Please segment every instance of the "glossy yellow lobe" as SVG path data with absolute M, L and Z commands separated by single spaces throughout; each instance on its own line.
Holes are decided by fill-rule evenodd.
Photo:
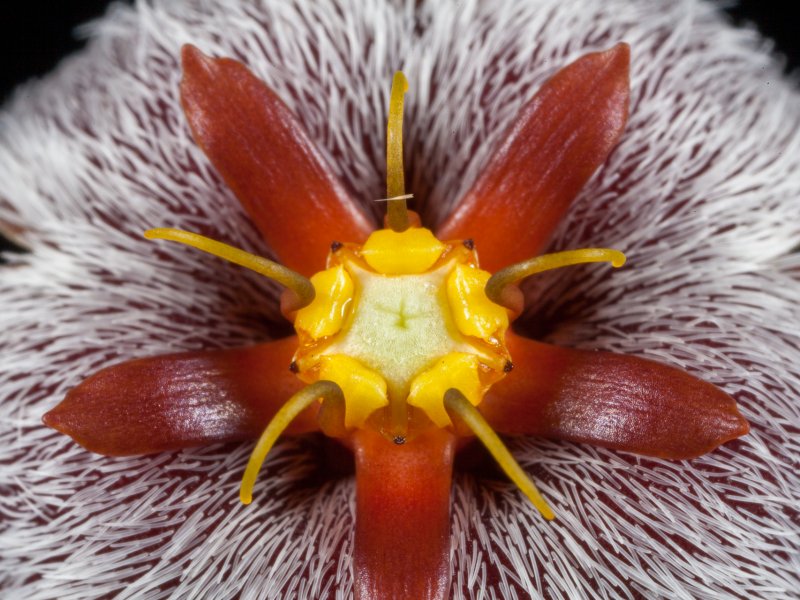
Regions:
M 455 352 L 449 354 L 438 360 L 432 368 L 418 375 L 412 382 L 407 404 L 421 408 L 435 425 L 441 429 L 452 424 L 444 405 L 444 396 L 448 389 L 456 388 L 475 406 L 481 401 L 483 394 L 482 386 L 478 375 L 479 361 L 475 355 L 465 353 Z
M 353 299 L 354 285 L 351 277 L 343 267 L 340 265 L 315 274 L 311 278 L 316 294 L 312 303 L 298 311 L 295 320 L 295 328 L 308 334 L 311 338 L 316 339 L 333 335 L 340 330 L 348 309 Z
M 487 282 L 491 275 L 485 271 L 465 265 L 458 264 L 448 278 L 447 283 L 447 294 L 455 323 L 461 333 L 479 338 L 489 342 L 492 337 L 502 337 L 509 324 L 507 309 L 489 300 L 484 291 Z
M 396 232 L 390 229 L 377 230 L 371 234 L 362 248 L 361 253 L 364 259 L 370 267 L 379 273 L 389 275 L 412 274 L 420 274 L 430 269 L 439 258 L 446 247 L 442 242 L 435 238 L 431 231 L 425 228 L 410 228 L 402 232 Z
M 319 379 L 333 382 L 339 385 L 343 392 L 345 400 L 345 428 L 351 428 L 362 427 L 366 419 L 377 409 L 388 405 L 387 384 L 382 377 L 356 360 L 345 355 L 329 355 L 321 357 Z

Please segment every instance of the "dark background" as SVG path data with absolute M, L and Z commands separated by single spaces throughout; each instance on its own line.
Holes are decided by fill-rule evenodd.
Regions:
M 44 75 L 56 65 L 60 58 L 82 47 L 85 42 L 77 38 L 74 31 L 77 26 L 103 14 L 111 0 L 26 0 L 22 2 L 7 0 L 0 0 L 0 94 L 0 105 L 16 85 L 32 77 Z M 779 7 L 782 3 L 772 0 L 741 0 L 735 5 L 726 10 L 734 22 L 741 24 L 748 22 L 754 22 L 764 35 L 775 40 L 777 50 L 787 58 L 786 67 L 788 71 L 800 71 L 800 19 Z M 130 4 L 132 0 L 117 0 Z M 4 247 L 0 237 L 0 250 Z

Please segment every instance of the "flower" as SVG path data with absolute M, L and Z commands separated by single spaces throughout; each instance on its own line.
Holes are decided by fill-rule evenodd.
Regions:
M 142 558 L 142 553 L 148 551 L 148 544 L 142 544 L 141 539 L 135 539 L 132 545 L 128 547 L 126 545 L 128 536 L 137 537 L 137 535 L 152 536 L 153 526 L 160 526 L 165 531 L 170 531 L 170 529 L 181 528 L 181 519 L 186 516 L 177 512 L 178 509 L 175 509 L 175 501 L 182 498 L 186 499 L 186 490 L 194 487 L 194 493 L 189 496 L 196 502 L 195 498 L 206 498 L 199 501 L 208 502 L 209 507 L 221 501 L 213 496 L 214 491 L 204 491 L 207 490 L 203 483 L 190 478 L 182 481 L 174 475 L 166 479 L 163 484 L 159 482 L 155 471 L 143 465 L 141 462 L 138 463 L 135 460 L 119 463 L 101 463 L 106 465 L 105 468 L 119 469 L 120 465 L 136 467 L 137 464 L 145 470 L 141 472 L 144 479 L 139 485 L 125 485 L 124 483 L 120 489 L 129 496 L 138 492 L 136 490 L 141 490 L 143 485 L 146 490 L 148 485 L 148 477 L 156 477 L 156 485 L 178 486 L 173 497 L 165 498 L 165 497 L 159 497 L 158 487 L 151 487 L 153 497 L 145 497 L 143 505 L 145 511 L 138 513 L 136 512 L 137 506 L 131 506 L 131 503 L 126 503 L 129 508 L 123 508 L 121 514 L 125 516 L 121 518 L 107 517 L 102 522 L 103 525 L 122 528 L 122 531 L 117 531 L 111 537 L 112 549 L 117 550 L 120 555 L 129 556 L 132 551 L 134 554 L 133 558 L 135 563 Z M 253 563 L 246 560 L 239 562 L 234 558 L 233 547 L 241 547 L 241 545 L 246 543 L 245 540 L 252 539 L 258 532 L 252 528 L 257 526 L 252 523 L 234 543 L 225 542 L 224 539 L 234 539 L 230 536 L 218 535 L 200 550 L 198 545 L 193 545 L 194 542 L 187 539 L 185 535 L 177 540 L 173 540 L 174 544 L 171 544 L 171 550 L 169 552 L 174 553 L 173 555 L 161 555 L 163 557 L 156 565 L 155 574 L 152 574 L 153 570 L 149 570 L 150 576 L 138 576 L 135 569 L 129 575 L 133 579 L 140 590 L 150 589 L 164 585 L 173 593 L 180 594 L 181 585 L 188 585 L 188 583 L 170 583 L 168 577 L 176 577 L 181 570 L 181 566 L 192 562 L 192 556 L 202 555 L 205 551 L 211 556 L 212 549 L 221 549 L 221 551 L 213 552 L 214 555 L 222 557 L 219 563 L 223 568 L 228 568 L 226 565 L 229 565 L 232 572 L 239 572 L 237 570 L 258 569 Z M 561 562 L 567 556 L 567 553 L 559 551 L 559 548 L 548 542 L 544 542 L 537 547 L 547 547 L 552 549 L 552 557 L 538 557 L 541 560 L 542 568 L 548 569 L 549 580 L 545 579 L 544 581 L 556 581 L 556 583 L 547 585 L 554 585 L 558 589 L 562 585 L 569 585 L 564 581 L 564 574 L 569 572 L 572 567 L 568 566 L 576 564 L 569 561 L 579 561 L 582 566 L 591 565 L 593 562 L 591 559 L 598 556 L 592 552 L 590 545 L 588 551 L 586 547 L 574 546 L 575 537 L 574 536 L 578 528 L 573 526 L 575 521 L 567 520 L 564 526 L 556 526 L 554 534 L 541 531 L 540 528 L 532 528 L 526 530 L 526 535 L 534 536 L 565 536 L 564 541 L 566 542 L 564 545 L 569 548 L 569 555 L 571 558 L 567 562 Z M 294 567 L 290 566 L 294 555 L 291 554 L 298 551 L 291 546 L 288 547 L 285 544 L 281 544 L 281 535 L 287 535 L 286 533 L 282 534 L 278 528 L 271 528 L 278 525 L 277 521 L 267 525 L 273 535 L 268 536 L 261 547 L 253 549 L 252 556 L 258 560 L 266 560 L 272 567 L 279 570 L 283 569 L 283 573 L 291 573 Z M 147 281 L 147 277 L 159 277 L 151 274 L 145 277 L 145 273 L 152 271 L 152 268 L 146 269 L 143 267 L 151 267 L 151 265 L 139 265 L 130 261 L 126 263 L 124 260 L 114 260 L 115 247 L 104 249 L 108 251 L 98 258 L 106 259 L 109 265 L 115 266 L 113 271 L 101 271 L 98 274 L 103 280 L 112 280 L 118 276 L 119 280 L 126 282 L 125 285 L 134 287 Z M 682 470 L 672 470 L 671 466 L 659 462 L 645 463 L 641 470 L 638 469 L 633 474 L 629 473 L 624 474 L 627 476 L 618 480 L 612 477 L 610 488 L 608 493 L 610 494 L 621 494 L 613 498 L 604 498 L 603 501 L 611 504 L 617 503 L 626 506 L 625 493 L 620 493 L 619 488 L 615 488 L 615 484 L 619 485 L 622 481 L 630 481 L 632 476 L 635 485 L 637 477 L 643 477 L 642 473 L 646 474 L 644 477 L 649 479 L 666 473 L 674 473 L 679 482 L 677 485 L 686 485 L 685 475 L 680 475 L 686 468 L 682 467 Z M 200 573 L 198 568 L 193 571 L 191 568 L 187 570 L 183 581 L 193 580 L 193 591 L 199 594 L 201 590 L 215 595 L 224 594 L 225 586 L 229 586 L 227 589 L 237 589 L 237 585 L 248 585 L 240 582 L 237 584 L 237 578 L 220 577 L 216 580 L 212 574 Z M 624 562 L 618 563 L 620 556 L 629 556 L 625 554 L 625 551 L 618 548 L 615 551 L 613 537 L 609 538 L 609 545 L 613 547 L 604 549 L 618 560 L 604 563 L 603 580 L 607 585 L 612 585 L 615 580 L 619 581 L 619 577 L 634 576 L 646 572 L 648 578 L 648 588 L 650 591 L 657 589 L 658 575 L 654 575 L 645 568 L 629 572 L 622 569 L 621 571 L 608 570 L 612 564 L 619 570 L 619 564 L 628 564 Z M 515 533 L 517 525 L 514 520 L 510 521 L 500 513 L 495 525 L 506 529 L 509 532 L 508 537 L 503 536 L 494 539 L 491 548 L 501 554 L 505 553 L 506 556 L 514 556 L 513 546 L 520 541 L 515 541 L 519 534 Z M 344 512 L 342 512 L 342 493 L 341 488 L 335 489 L 329 498 L 322 499 L 319 496 L 312 496 L 318 502 L 325 502 L 327 509 L 322 511 L 313 511 L 314 518 L 331 519 L 335 520 L 339 515 L 347 513 L 347 505 L 344 503 Z M 81 327 L 83 332 L 87 331 L 87 327 L 92 327 L 90 331 L 97 331 L 99 336 L 102 336 L 106 328 L 122 327 L 122 325 L 127 325 L 125 331 L 130 331 L 130 321 L 127 324 L 114 322 L 114 315 L 110 316 L 101 312 L 93 321 L 84 317 L 94 314 L 90 310 L 88 315 L 84 313 L 80 322 L 75 324 Z M 613 514 L 610 516 L 603 513 L 597 513 L 595 508 L 592 508 L 591 503 L 588 504 L 587 509 L 592 518 L 586 518 L 583 513 L 579 513 L 575 518 L 585 525 L 597 528 L 610 524 L 616 523 L 617 527 L 610 530 L 621 534 L 620 526 L 626 521 L 624 517 L 619 517 L 622 520 L 615 521 L 616 518 Z M 225 282 L 225 285 L 212 286 L 209 288 L 218 290 L 216 296 L 212 296 L 210 300 L 201 298 L 200 293 L 192 297 L 191 304 L 184 304 L 188 308 L 190 305 L 193 311 L 196 311 L 193 313 L 186 309 L 182 314 L 182 318 L 191 319 L 192 317 L 189 315 L 201 313 L 209 310 L 209 302 L 213 302 L 214 298 L 230 297 L 227 288 L 229 287 L 229 282 Z M 119 577 L 120 568 L 125 565 L 117 562 L 112 567 L 111 560 L 104 563 L 102 561 L 95 561 L 97 572 L 90 574 L 92 579 L 92 593 L 95 593 L 102 588 L 99 585 L 107 575 L 110 581 L 112 577 Z M 186 266 L 192 263 L 184 263 L 183 274 L 178 262 L 178 269 L 161 281 L 162 289 L 160 293 L 157 289 L 152 297 L 144 293 L 137 299 L 144 302 L 145 307 L 150 302 L 161 302 L 160 294 L 163 294 L 164 289 L 169 289 L 169 286 L 180 282 L 180 277 L 186 275 Z M 688 468 L 689 477 L 700 477 L 703 480 L 703 485 L 691 488 L 699 494 L 701 491 L 710 489 L 717 492 L 716 497 L 724 497 L 723 492 L 718 487 L 714 487 L 713 475 L 697 467 Z M 87 518 L 87 507 L 85 503 L 79 503 L 81 497 L 75 498 L 72 494 L 68 494 L 67 506 L 63 507 L 66 514 L 73 518 L 72 524 L 76 521 L 83 522 Z M 214 523 L 214 519 L 219 518 L 207 507 L 193 514 L 199 515 L 185 524 L 183 531 L 192 532 L 197 529 L 198 523 L 207 526 Z M 321 536 L 332 531 L 333 542 L 338 536 L 342 536 L 340 529 L 330 528 L 326 524 L 313 519 L 303 531 L 308 532 L 310 537 Z M 331 550 L 336 544 L 326 543 L 316 544 L 315 552 L 319 553 L 310 555 L 318 557 L 323 565 L 329 565 L 327 571 L 335 570 L 336 560 L 329 558 Z M 321 595 L 322 589 L 325 588 L 313 587 L 322 581 L 320 578 L 320 570 L 304 579 L 301 577 L 301 580 L 306 582 L 306 586 L 299 593 L 308 594 L 309 596 Z M 189 182 L 197 183 L 195 173 L 203 173 L 200 161 L 187 161 L 176 171 L 181 172 L 185 166 L 193 174 L 185 178 Z M 644 532 L 651 534 L 642 536 L 644 539 L 640 540 L 643 546 L 652 550 L 654 542 L 651 541 L 654 539 L 658 540 L 660 536 L 667 536 L 663 528 L 655 532 Z M 48 225 L 54 221 L 43 220 L 44 222 L 30 220 L 29 223 L 36 222 L 38 231 L 47 231 L 49 240 L 58 242 L 57 231 L 48 231 Z M 214 322 L 208 325 L 208 329 L 199 329 L 200 335 L 215 336 L 220 337 L 224 328 L 220 326 L 216 328 L 213 326 L 217 324 Z M 709 544 L 707 543 L 710 538 L 712 541 L 713 537 L 709 536 L 714 532 L 696 522 L 698 512 L 688 516 L 695 519 L 695 521 L 688 521 L 700 526 L 700 530 L 709 535 L 704 541 L 706 542 L 703 549 L 708 557 Z M 50 487 L 48 497 L 50 500 L 44 505 L 50 507 L 51 512 L 59 501 L 59 489 Z M 154 192 L 162 187 L 163 183 L 159 181 L 164 176 L 160 171 L 155 171 L 152 181 L 148 176 L 147 183 L 153 186 L 150 192 Z M 197 335 L 198 332 L 187 326 L 183 330 L 181 327 L 183 325 L 181 322 L 170 323 L 162 331 L 169 331 L 171 329 L 176 329 L 180 331 L 184 331 L 190 335 Z M 63 466 L 77 463 L 85 465 L 90 464 L 88 462 L 81 462 L 80 454 L 78 457 L 60 456 L 58 459 Z M 779 523 L 779 516 L 769 512 L 771 506 L 769 503 L 770 496 L 762 495 L 761 498 L 766 502 L 764 509 L 767 513 L 768 519 L 771 519 L 774 523 Z M 595 185 L 600 185 L 601 193 L 597 195 L 603 199 L 602 189 L 608 190 L 608 187 L 603 188 L 603 183 L 608 184 L 607 177 L 611 177 L 607 172 L 601 173 L 595 181 Z M 37 247 L 37 251 L 31 257 L 23 260 L 39 261 L 47 258 L 47 249 Z M 41 381 L 53 381 L 53 369 L 59 368 L 59 362 L 50 367 L 50 370 L 37 375 Z M 658 485 L 667 486 L 665 493 L 660 498 L 662 503 L 669 502 L 671 496 L 669 487 L 670 484 L 663 479 L 658 480 Z M 178 459 L 179 461 L 203 460 L 204 453 L 187 453 L 182 455 L 185 458 Z M 54 273 L 53 276 L 58 275 L 62 277 L 67 275 L 70 268 L 75 269 L 73 260 Z M 288 506 L 289 510 L 278 513 L 284 515 L 278 519 L 298 518 L 298 513 L 296 509 Z M 502 563 L 492 563 L 498 569 L 498 576 L 500 577 L 500 586 L 502 586 L 506 567 Z M 627 465 L 625 457 L 615 457 L 610 455 L 610 465 Z M 741 464 L 741 453 L 724 456 L 734 464 Z M 637 515 L 637 524 L 647 523 L 647 516 L 651 514 L 658 514 L 657 510 L 648 511 L 648 515 Z M 107 294 L 120 294 L 120 301 L 124 303 L 126 301 L 125 294 L 113 289 L 105 289 L 103 292 Z M 722 513 L 726 510 L 733 510 L 738 505 L 730 500 L 722 504 Z M 777 572 L 780 581 L 781 572 L 777 565 L 769 563 L 769 573 L 774 576 Z M 135 315 L 127 311 L 124 313 L 120 312 L 118 319 L 123 322 L 125 319 L 134 319 Z M 632 185 L 630 180 L 623 178 L 617 184 L 623 191 L 623 196 L 627 185 Z M 558 478 L 552 478 L 552 486 L 559 486 L 559 489 L 563 492 L 570 489 L 569 486 L 561 487 L 564 484 L 557 483 Z M 93 295 L 95 302 L 92 303 L 91 310 L 98 310 L 98 306 L 114 306 L 114 303 L 107 304 L 96 303 L 96 296 Z M 269 485 L 269 489 L 276 491 L 277 502 L 281 502 L 281 488 Z M 121 235 L 117 240 L 117 248 L 131 242 Z M 534 571 L 528 569 L 519 570 L 517 573 L 522 573 L 524 577 L 533 577 Z M 70 233 L 80 229 L 81 223 L 69 223 Z M 99 544 L 99 547 L 102 547 L 103 541 L 98 536 L 94 536 L 95 541 L 88 540 L 89 547 L 93 543 Z M 624 142 L 623 142 L 623 148 L 620 149 L 620 153 L 628 157 L 628 160 L 635 162 L 636 154 L 623 154 Z M 577 474 L 581 474 L 592 465 L 587 466 L 585 463 L 576 469 Z M 672 515 L 673 519 L 676 519 L 684 526 L 687 524 L 687 521 L 682 520 L 684 517 L 682 515 Z M 247 521 L 241 514 L 234 514 L 233 522 Z M 241 306 L 241 297 L 232 300 L 228 306 Z M 180 345 L 184 347 L 191 346 L 191 338 L 181 340 Z M 278 585 L 278 582 L 283 580 L 281 575 L 277 579 L 268 577 L 267 580 L 270 581 L 273 585 Z M 456 539 L 459 538 L 459 528 L 461 526 L 457 515 L 455 533 Z M 655 496 L 646 493 L 636 495 L 649 501 Z M 59 482 L 70 481 L 69 476 L 65 477 L 63 473 L 59 473 Z M 700 465 L 713 465 L 723 469 L 724 464 L 701 462 Z M 246 290 L 249 285 L 253 285 L 253 279 L 242 278 L 248 284 L 242 286 Z M 703 508 L 720 510 L 719 505 L 712 505 L 712 507 L 694 507 L 701 511 Z M 788 582 L 791 576 L 788 571 L 783 572 L 783 581 Z M 41 453 L 44 453 L 44 457 L 48 456 L 48 448 L 40 449 L 38 452 L 41 461 Z M 129 157 L 137 156 L 137 160 L 147 160 L 147 156 L 141 157 L 134 151 Z M 459 559 L 457 569 L 464 568 L 465 570 L 458 572 L 467 573 L 469 569 L 462 567 L 462 559 Z M 73 248 L 71 254 L 76 260 L 82 255 Z M 37 239 L 37 232 L 29 234 L 29 243 Z M 706 168 L 714 172 L 713 160 L 710 166 L 706 166 L 701 175 L 706 175 Z M 24 346 L 25 343 L 35 343 L 35 340 L 29 336 L 28 339 L 19 343 Z M 132 477 L 135 480 L 137 478 L 137 471 L 123 476 Z M 71 285 L 76 288 L 80 284 L 80 279 L 74 280 Z M 109 553 L 110 559 L 119 561 L 114 552 Z M 713 552 L 711 553 L 711 558 L 707 558 L 705 565 L 710 561 L 711 564 L 718 564 L 713 562 Z M 159 221 L 151 218 L 148 223 L 144 224 L 145 227 Z M 776 406 L 783 407 L 780 402 L 769 404 L 774 410 Z M 673 242 L 681 242 L 681 236 L 670 238 Z M 636 532 L 627 534 L 632 538 L 637 539 L 639 536 Z M 152 111 L 158 108 L 157 106 L 146 106 L 147 111 Z M 669 537 L 665 538 L 664 548 L 669 548 Z M 238 335 L 248 335 L 241 333 L 244 328 L 234 330 L 235 335 L 238 332 Z M 274 553 L 282 550 L 285 554 L 279 558 Z M 622 319 L 620 324 L 630 327 L 630 323 Z M 14 326 L 16 327 L 13 331 L 22 331 L 20 323 Z M 98 497 L 96 494 L 97 489 L 95 488 L 91 497 L 95 498 L 96 503 Z M 52 301 L 65 301 L 65 298 L 49 298 Z M 137 280 L 137 268 L 142 267 L 142 272 Z M 570 452 L 585 452 L 583 449 L 570 449 Z M 682 585 L 689 585 L 689 579 L 682 579 Z M 566 480 L 577 475 L 565 473 Z M 88 127 L 91 123 L 80 123 L 81 128 Z M 161 160 L 170 160 L 165 153 L 160 158 Z M 524 515 L 523 509 L 515 512 L 515 515 Z M 617 172 L 623 174 L 621 177 L 626 173 L 626 169 L 619 169 Z M 628 304 L 625 315 L 630 314 L 631 307 Z M 736 523 L 731 526 L 735 529 L 735 526 L 744 527 L 744 524 Z M 514 497 L 508 496 L 508 500 L 513 506 Z M 669 550 L 666 550 L 666 556 L 671 556 L 674 560 L 676 555 L 669 554 Z M 123 257 L 126 254 L 121 249 L 116 251 Z M 679 249 L 686 249 L 679 243 L 674 244 Z M 183 281 L 187 285 L 192 285 L 187 277 Z M 751 546 L 740 546 L 739 550 L 743 548 L 748 548 L 755 552 Z M 637 331 L 632 332 L 629 329 L 627 334 L 635 336 Z M 85 540 L 80 540 L 82 547 L 87 547 Z M 30 584 L 25 583 L 22 579 L 23 585 L 41 585 L 34 582 Z M 673 161 L 679 159 L 673 156 L 666 157 Z M 187 222 L 191 223 L 192 215 L 187 216 Z M 169 342 L 169 338 L 162 338 L 162 343 Z M 589 481 L 582 482 L 582 485 L 587 485 L 592 479 L 591 475 Z M 101 160 L 99 168 L 109 165 L 105 164 Z M 89 528 L 94 527 L 89 516 Z M 633 583 L 633 589 L 638 589 L 636 586 L 642 583 Z M 775 475 L 780 481 L 784 474 Z M 69 568 L 69 560 L 65 564 L 67 565 L 59 568 Z M 91 338 L 85 345 L 92 346 Z M 74 357 L 70 368 L 75 368 Z M 629 172 L 631 163 L 625 163 L 623 165 L 627 165 Z M 131 102 L 133 99 L 126 97 L 126 102 Z M 724 478 L 727 483 L 731 480 L 731 477 Z M 672 565 L 680 572 L 680 564 L 678 566 Z M 114 504 L 117 507 L 121 505 L 117 500 Z M 722 521 L 718 519 L 715 521 L 718 526 Z M 142 184 L 134 178 L 134 184 Z M 118 269 L 123 269 L 125 272 L 119 274 Z M 326 573 L 326 568 L 322 567 L 321 572 Z M 609 468 L 607 463 L 603 465 L 604 469 Z M 480 535 L 471 539 L 480 540 Z M 123 154 L 127 151 L 124 147 L 121 150 Z M 466 555 L 460 552 L 457 554 L 462 557 Z M 285 477 L 281 478 L 281 483 L 285 482 Z M 45 261 L 42 267 L 49 266 Z M 80 485 L 82 482 L 76 482 L 73 485 Z M 597 472 L 588 471 L 596 476 Z M 81 290 L 72 290 L 79 294 Z M 142 306 L 133 306 L 141 310 Z M 574 338 L 580 341 L 580 335 Z M 537 461 L 537 464 L 542 464 L 544 461 Z M 169 118 L 164 120 L 169 125 Z M 749 456 L 744 451 L 745 459 Z M 137 220 L 141 217 L 138 215 L 134 218 Z M 768 535 L 762 531 L 761 536 Z M 222 215 L 222 220 L 225 220 L 225 214 Z M 130 180 L 122 178 L 122 182 Z M 431 193 L 428 197 L 436 197 Z M 300 517 L 309 513 L 301 513 Z M 706 138 L 705 143 L 711 143 Z M 606 293 L 612 293 L 606 288 Z M 284 533 L 287 531 L 286 527 L 283 528 Z M 656 547 L 662 547 L 660 544 L 656 544 Z M 47 285 L 53 284 L 48 280 Z M 647 464 L 653 465 L 648 469 Z M 409 117 L 410 121 L 413 121 L 413 117 Z M 724 238 L 724 231 L 720 234 Z M 47 476 L 47 472 L 40 476 Z M 469 506 L 469 504 L 462 504 L 462 506 Z M 289 532 L 292 528 L 291 525 L 288 528 Z M 540 538 L 545 540 L 554 538 Z M 513 548 L 509 549 L 509 542 Z M 418 168 L 427 168 L 428 165 Z M 635 178 L 632 183 L 638 182 Z M 758 578 L 754 579 L 757 585 Z M 23 466 L 25 461 L 20 461 Z M 537 564 L 528 562 L 529 565 Z M 180 189 L 180 183 L 176 187 Z M 22 222 L 21 219 L 17 219 L 18 222 Z M 95 293 L 101 293 L 97 289 Z M 100 310 L 106 310 L 106 308 L 100 308 Z M 228 332 L 228 336 L 234 335 Z M 555 471 L 561 471 L 555 467 Z M 70 502 L 76 506 L 70 506 Z M 52 513 L 44 516 L 52 516 Z M 19 527 L 16 534 L 19 535 Z M 307 565 L 307 561 L 301 565 Z M 78 586 L 72 589 L 80 589 Z M 567 543 L 572 540 L 573 544 Z M 710 132 L 706 137 L 711 136 Z M 22 468 L 18 465 L 15 468 Z M 157 509 L 153 511 L 152 508 L 154 507 Z M 177 511 L 170 514 L 170 511 Z M 306 567 L 299 567 L 304 570 Z M 632 173 L 628 177 L 633 177 Z M 121 181 L 117 180 L 117 185 Z M 683 188 L 677 187 L 681 191 Z M 91 224 L 87 228 L 91 229 Z M 684 291 L 679 287 L 679 291 Z M 148 522 L 148 518 L 153 520 Z M 285 526 L 285 521 L 281 524 Z M 564 570 L 566 564 L 567 571 Z M 123 230 L 128 231 L 127 227 Z M 201 333 L 205 330 L 206 334 Z M 90 504 L 89 509 L 93 508 Z M 194 215 L 194 218 L 197 218 L 197 215 Z M 134 229 L 137 226 L 133 224 Z M 168 480 L 173 483 L 167 483 Z M 650 540 L 649 546 L 647 540 Z M 792 589 L 789 586 L 786 589 Z M 158 196 L 155 192 L 153 195 Z M 202 321 L 199 317 L 197 320 Z M 683 530 L 685 533 L 688 529 Z M 241 323 L 241 321 L 233 321 Z M 98 482 L 94 482 L 96 486 Z M 586 489 L 586 488 L 578 488 L 578 489 Z M 474 512 L 473 516 L 477 516 Z M 220 343 L 226 340 L 221 340 Z M 556 455 L 561 455 L 557 452 Z M 28 460 L 33 460 L 29 457 Z M 221 477 L 224 480 L 224 475 Z M 671 531 L 667 528 L 666 531 Z M 660 556 L 665 556 L 663 553 Z M 757 439 L 764 439 L 764 438 L 757 438 Z M 234 457 L 239 456 L 235 454 Z M 557 463 L 550 463 L 550 464 L 557 464 Z M 126 510 L 130 512 L 125 513 Z M 608 171 L 610 172 L 611 166 Z M 80 187 L 80 181 L 78 187 Z M 577 306 L 580 307 L 580 303 Z M 132 354 L 134 353 L 128 350 Z M 26 531 L 32 531 L 28 529 Z

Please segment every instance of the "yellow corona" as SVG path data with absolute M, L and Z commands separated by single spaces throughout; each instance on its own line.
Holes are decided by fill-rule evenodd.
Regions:
M 507 309 L 491 302 L 483 291 L 490 274 L 479 269 L 477 255 L 470 242 L 441 242 L 428 229 L 413 227 L 399 233 L 388 229 L 375 231 L 363 245 L 333 243 L 326 270 L 311 278 L 316 294 L 314 301 L 297 312 L 294 324 L 301 342 L 294 359 L 298 376 L 309 384 L 321 380 L 332 380 L 343 389 L 348 427 L 372 426 L 399 443 L 429 424 L 439 427 L 452 425 L 443 404 L 445 390 L 456 386 L 477 405 L 490 386 L 503 376 L 510 359 L 503 340 L 509 322 Z

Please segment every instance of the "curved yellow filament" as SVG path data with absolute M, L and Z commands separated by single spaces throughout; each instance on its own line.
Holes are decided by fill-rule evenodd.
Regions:
M 144 237 L 148 239 L 162 239 L 177 242 L 190 246 L 249 269 L 280 283 L 292 291 L 296 297 L 296 301 L 291 308 L 295 310 L 306 306 L 312 302 L 315 296 L 314 288 L 310 280 L 296 272 L 275 262 L 195 233 L 171 228 L 157 228 L 144 231 Z
M 401 232 L 409 228 L 409 221 L 405 193 L 403 161 L 403 117 L 404 95 L 408 90 L 408 82 L 402 71 L 397 71 L 394 75 L 390 97 L 387 127 L 387 195 L 389 199 L 387 209 L 387 221 L 390 228 L 395 231 Z
M 555 519 L 555 514 L 541 495 L 533 482 L 523 470 L 513 457 L 500 439 L 480 413 L 458 389 L 450 388 L 444 395 L 444 406 L 451 414 L 456 416 L 468 426 L 489 451 L 506 474 L 528 498 L 545 519 L 550 520 Z
M 251 455 L 243 476 L 240 488 L 240 501 L 246 505 L 252 503 L 252 492 L 257 476 L 268 453 L 280 435 L 295 417 L 320 398 L 324 404 L 327 399 L 332 398 L 336 404 L 344 403 L 344 398 L 342 392 L 338 385 L 329 381 L 318 381 L 297 392 L 281 407 L 269 423 L 259 439 Z
M 514 284 L 531 275 L 545 271 L 578 264 L 600 262 L 610 262 L 614 268 L 622 267 L 627 259 L 619 250 L 600 248 L 583 249 L 566 251 L 543 255 L 506 267 L 495 273 L 488 281 L 485 288 L 486 295 L 492 302 L 511 308 L 515 308 L 506 298 L 507 287 Z

